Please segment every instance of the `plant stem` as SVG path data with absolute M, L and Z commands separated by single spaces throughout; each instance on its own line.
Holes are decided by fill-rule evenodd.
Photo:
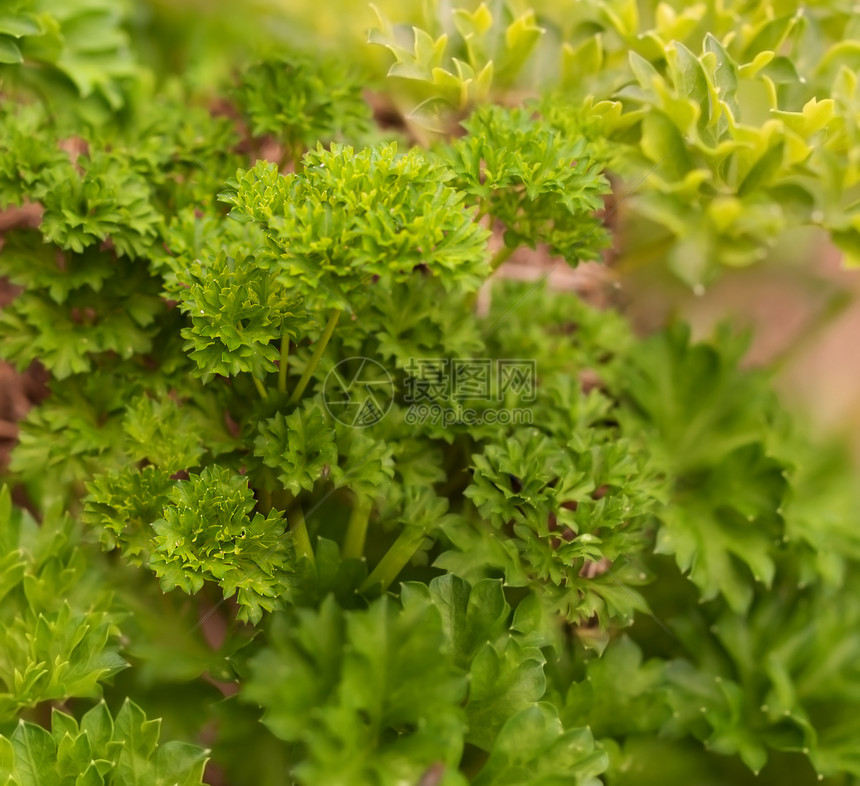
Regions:
M 515 251 L 517 247 L 509 247 L 504 245 L 497 250 L 491 258 L 490 263 L 491 272 L 495 272 Z M 480 289 L 469 294 L 465 299 L 465 303 L 469 310 L 473 310 L 477 302 Z
M 370 515 L 372 511 L 372 500 L 368 497 L 359 497 L 352 510 L 343 547 L 343 558 L 360 558 L 364 552 L 366 536 Z
M 326 325 L 322 335 L 317 343 L 313 354 L 304 372 L 290 398 L 289 403 L 294 404 L 300 399 L 311 377 L 315 370 L 332 335 L 336 324 L 342 311 L 335 309 L 332 313 Z
M 293 536 L 297 553 L 308 558 L 311 564 L 315 564 L 314 554 L 309 537 L 302 507 L 299 503 L 290 516 L 293 520 L 290 526 L 290 530 Z
M 280 351 L 280 355 L 278 377 L 278 392 L 282 394 L 286 393 L 286 385 L 288 364 L 289 346 L 289 337 L 285 335 L 281 338 Z
M 405 528 L 358 590 L 365 591 L 371 588 L 378 587 L 385 591 L 408 563 L 419 547 L 424 537 L 423 531 Z
M 490 261 L 491 270 L 495 272 L 514 252 L 515 248 L 504 245 L 496 251 Z
M 255 385 L 262 399 L 268 398 L 268 393 L 264 385 L 257 377 L 252 374 L 252 378 Z

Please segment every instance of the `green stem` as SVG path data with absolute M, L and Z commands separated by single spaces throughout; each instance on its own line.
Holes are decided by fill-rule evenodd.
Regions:
M 412 558 L 419 547 L 424 538 L 423 530 L 405 529 L 365 580 L 359 589 L 362 592 L 375 587 L 380 587 L 384 592 L 396 578 Z
M 297 553 L 308 558 L 311 564 L 315 564 L 314 554 L 309 537 L 302 507 L 299 504 L 290 515 L 293 520 L 290 527 L 291 532 L 293 536 Z
M 495 272 L 513 253 L 517 249 L 504 245 L 496 251 L 490 261 L 491 270 Z
M 262 399 L 268 398 L 268 393 L 264 385 L 257 377 L 252 374 L 252 378 L 255 385 Z
M 278 377 L 278 392 L 282 394 L 286 393 L 286 385 L 288 364 L 289 346 L 289 337 L 285 335 L 281 338 L 280 351 L 280 355 Z
M 312 376 L 333 333 L 336 324 L 342 311 L 335 309 L 332 313 L 326 325 L 322 335 L 316 345 L 315 350 L 304 372 L 290 398 L 289 403 L 294 404 L 300 399 Z
M 491 272 L 495 272 L 515 251 L 517 247 L 509 247 L 504 245 L 495 252 L 490 261 Z M 479 291 L 477 290 L 468 295 L 465 300 L 466 305 L 470 311 L 476 306 Z
M 369 519 L 373 507 L 372 500 L 368 497 L 358 497 L 352 510 L 343 547 L 343 558 L 359 558 L 363 555 Z

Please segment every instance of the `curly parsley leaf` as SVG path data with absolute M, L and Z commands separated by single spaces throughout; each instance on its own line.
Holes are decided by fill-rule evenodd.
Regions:
M 296 496 L 301 490 L 311 491 L 316 481 L 328 474 L 332 466 L 336 466 L 338 457 L 335 442 L 335 434 L 318 405 L 311 403 L 285 416 L 280 412 L 260 424 L 260 433 L 255 442 L 255 453 L 265 464 L 278 472 L 278 478 L 285 488 Z
M 236 596 L 240 619 L 258 623 L 264 611 L 271 611 L 283 605 L 285 595 L 290 591 L 295 571 L 295 553 L 281 513 L 273 510 L 265 517 L 259 513 L 249 515 L 256 503 L 245 479 L 213 464 L 205 468 L 200 475 L 190 474 L 188 480 L 175 482 L 169 494 L 169 504 L 165 505 L 160 518 L 151 524 L 154 532 L 149 566 L 154 570 L 165 590 L 177 587 L 190 594 L 198 592 L 206 580 L 214 581 L 222 588 L 225 598 Z
M 302 171 L 282 176 L 274 166 L 261 162 L 252 170 L 238 173 L 232 189 L 221 197 L 233 206 L 230 215 L 241 220 L 258 222 L 268 239 L 268 258 L 261 257 L 260 264 L 276 265 L 284 281 L 301 282 L 299 290 L 313 306 L 354 310 L 353 300 L 364 302 L 375 289 L 384 289 L 409 280 L 417 268 L 425 269 L 449 290 L 459 287 L 474 289 L 489 272 L 486 256 L 487 233 L 464 207 L 462 194 L 448 184 L 451 174 L 416 148 L 402 154 L 394 143 L 357 150 L 334 143 L 328 151 L 321 146 L 305 154 Z

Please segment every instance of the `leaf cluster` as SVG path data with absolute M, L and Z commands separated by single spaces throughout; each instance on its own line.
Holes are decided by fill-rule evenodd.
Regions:
M 544 31 L 539 25 L 535 12 L 531 9 L 517 13 L 507 4 L 497 4 L 493 11 L 485 2 L 475 9 L 440 7 L 436 15 L 426 13 L 422 26 L 394 24 L 377 10 L 379 26 L 370 32 L 369 42 L 387 48 L 396 61 L 388 70 L 388 76 L 400 80 L 409 80 L 425 98 L 412 113 L 425 124 L 439 126 L 450 120 L 451 116 L 488 100 L 492 89 L 508 88 L 515 84 Z
M 370 110 L 363 98 L 360 81 L 338 62 L 332 59 L 299 59 L 294 57 L 278 59 L 269 58 L 245 70 L 241 75 L 236 99 L 243 116 L 247 117 L 254 137 L 268 136 L 278 141 L 293 158 L 300 158 L 301 154 L 319 143 L 355 141 L 365 138 L 370 130 Z
M 595 258 L 608 240 L 596 214 L 603 206 L 602 198 L 608 191 L 608 183 L 588 156 L 586 140 L 582 135 L 567 137 L 524 107 L 506 111 L 498 107 L 489 106 L 478 109 L 463 124 L 468 134 L 453 145 L 448 153 L 458 188 L 469 194 L 482 212 L 504 225 L 504 240 L 507 247 L 547 245 L 552 254 L 571 260 Z
M 4 486 L 0 492 L 0 535 L 3 555 L 0 561 L 0 589 L 3 635 L 0 641 L 0 720 L 12 720 L 22 708 L 53 700 L 61 701 L 71 697 L 97 697 L 101 695 L 101 683 L 127 666 L 118 651 L 118 616 L 111 602 L 110 585 L 103 573 L 91 569 L 91 560 L 100 558 L 81 547 L 81 531 L 69 518 L 53 516 L 40 526 L 26 513 L 12 507 L 9 489 Z
M 691 285 L 702 286 L 715 279 L 721 266 L 745 266 L 765 257 L 787 230 L 795 226 L 824 227 L 850 261 L 858 255 L 856 208 L 857 162 L 857 28 L 855 15 L 839 4 L 810 7 L 794 2 L 764 2 L 754 8 L 730 9 L 709 2 L 689 5 L 652 0 L 592 1 L 541 6 L 519 18 L 521 35 L 499 33 L 499 23 L 513 11 L 442 7 L 409 33 L 387 24 L 370 39 L 389 48 L 395 61 L 388 74 L 409 79 L 415 87 L 398 98 L 418 121 L 445 132 L 459 117 L 434 118 L 433 107 L 465 107 L 492 101 L 495 90 L 512 88 L 509 82 L 494 83 L 494 61 L 483 41 L 518 50 L 533 67 L 519 70 L 516 88 L 545 96 L 552 89 L 554 103 L 579 105 L 590 114 L 599 107 L 603 136 L 611 151 L 612 173 L 626 182 L 628 193 L 637 193 L 627 206 L 637 242 L 622 251 L 631 264 L 666 260 L 674 273 Z M 446 68 L 454 29 L 470 54 Z
M 135 75 L 137 65 L 124 24 L 130 20 L 130 6 L 124 2 L 107 4 L 99 0 L 72 0 L 68 2 L 37 2 L 33 0 L 12 0 L 4 6 L 0 24 L 0 81 L 5 89 L 26 94 L 34 90 L 56 103 L 85 117 L 101 116 L 121 108 L 126 101 L 128 81 Z
M 52 713 L 50 731 L 32 723 L 22 721 L 9 736 L 0 736 L 0 778 L 10 786 L 50 783 L 59 786 L 79 786 L 124 784 L 169 783 L 187 786 L 201 785 L 207 752 L 200 747 L 176 741 L 159 744 L 160 721 L 147 719 L 143 710 L 128 699 L 114 718 L 103 701 L 83 715 L 79 722 L 69 715 L 55 709 Z
M 510 610 L 498 581 L 481 582 L 473 587 L 449 575 L 430 583 L 404 586 L 402 609 L 382 597 L 365 610 L 345 613 L 330 599 L 316 613 L 300 612 L 274 619 L 270 646 L 251 661 L 251 673 L 243 696 L 264 706 L 264 721 L 278 737 L 301 744 L 304 754 L 294 774 L 299 783 L 393 783 L 400 779 L 415 781 L 432 774 L 440 784 L 466 783 L 456 769 L 465 744 L 487 753 L 483 766 L 471 782 L 479 785 L 514 782 L 536 786 L 561 777 L 574 784 L 590 784 L 606 763 L 586 730 L 564 730 L 551 706 L 539 702 L 544 692 L 543 657 L 539 649 L 522 644 L 509 630 Z M 283 689 L 273 694 L 270 686 L 273 674 Z
M 438 278 L 448 290 L 460 287 L 473 290 L 488 272 L 484 253 L 487 234 L 464 208 L 464 194 L 448 184 L 452 174 L 416 148 L 399 155 L 396 143 L 360 149 L 334 144 L 327 150 L 320 147 L 305 154 L 302 172 L 281 176 L 274 166 L 263 163 L 238 175 L 233 189 L 223 197 L 232 206 L 231 217 L 260 224 L 266 237 L 266 253 L 259 261 L 289 279 L 310 305 L 352 310 L 367 299 L 366 291 L 372 288 L 384 290 L 407 281 L 419 267 Z

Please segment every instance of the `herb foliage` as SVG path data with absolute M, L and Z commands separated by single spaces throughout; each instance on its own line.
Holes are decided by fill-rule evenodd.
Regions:
M 621 256 L 621 267 L 657 258 L 694 287 L 759 258 L 795 223 L 825 228 L 851 261 L 857 258 L 857 23 L 849 10 L 774 0 L 755 6 L 586 0 L 554 16 L 549 5 L 424 9 L 406 31 L 381 16 L 369 39 L 394 58 L 386 81 L 360 46 L 338 60 L 295 52 L 274 34 L 259 57 L 219 6 L 193 42 L 163 3 L 145 3 L 149 18 L 124 2 L 15 0 L 0 12 L 0 209 L 38 205 L 39 220 L 3 232 L 0 272 L 22 291 L 0 314 L 3 358 L 23 370 L 37 361 L 50 373 L 49 396 L 24 417 L 6 483 L 28 496 L 30 513 L 0 492 L 0 782 L 11 784 L 299 784 L 303 786 L 528 786 L 724 782 L 851 783 L 860 777 L 857 489 L 842 449 L 813 443 L 773 393 L 767 372 L 743 368 L 744 343 L 727 330 L 698 343 L 680 323 L 641 339 L 622 315 L 545 286 L 490 277 L 517 249 L 540 249 L 557 265 Z M 439 388 L 432 363 L 498 369 L 523 358 L 534 364 L 533 384 L 487 393 Z M 169 45 L 184 40 L 179 56 L 214 64 L 231 30 L 245 49 L 231 77 L 171 74 Z M 382 130 L 370 107 L 399 114 L 400 126 Z M 435 415 L 465 408 L 473 415 L 445 422 Z M 253 11 L 255 36 L 267 28 L 261 11 Z M 529 413 L 526 423 L 498 411 Z

